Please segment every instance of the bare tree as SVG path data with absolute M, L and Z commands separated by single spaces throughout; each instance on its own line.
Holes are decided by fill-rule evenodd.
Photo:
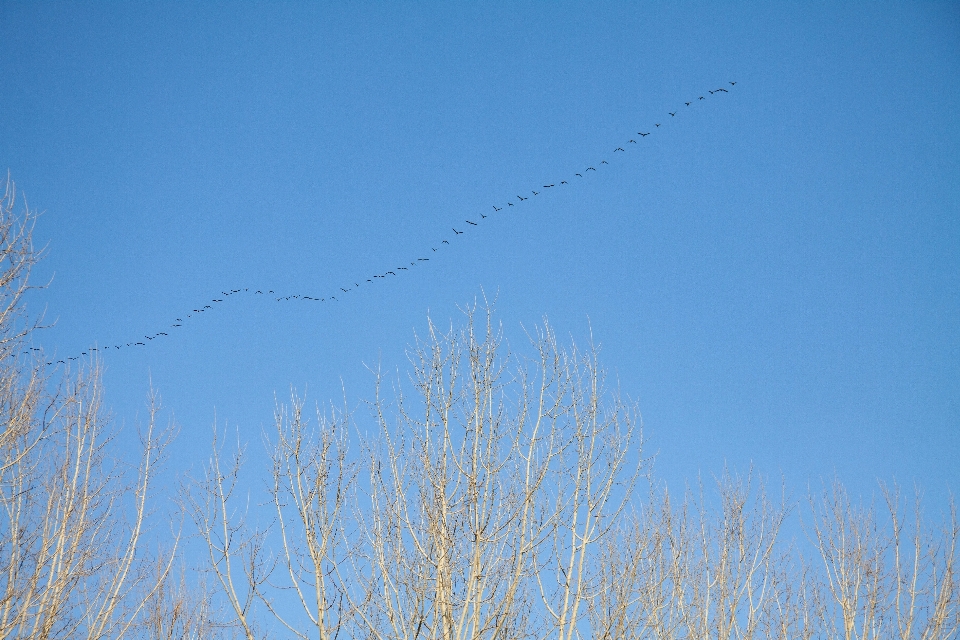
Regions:
M 114 454 L 118 431 L 113 430 L 102 406 L 101 370 L 96 362 L 52 382 L 40 349 L 27 342 L 39 324 L 28 319 L 23 297 L 30 286 L 29 272 L 40 256 L 31 243 L 36 214 L 24 206 L 23 213 L 16 213 L 16 190 L 9 178 L 0 207 L 0 406 L 4 421 L 0 437 L 0 638 L 49 638 L 56 637 L 119 638 L 136 633 L 146 600 L 156 591 L 177 546 L 178 536 L 174 531 L 170 555 L 151 559 L 143 550 L 149 527 L 152 481 L 174 430 L 158 428 L 159 398 L 151 392 L 148 423 L 140 433 L 141 452 L 137 464 L 130 465 Z M 158 574 L 150 570 L 157 565 L 164 569 Z
M 351 615 L 343 571 L 348 567 L 352 549 L 343 514 L 351 508 L 357 464 L 347 462 L 347 412 L 331 411 L 329 418 L 317 410 L 317 430 L 312 432 L 303 413 L 303 401 L 293 393 L 289 406 L 277 406 L 275 416 L 276 440 L 273 450 L 271 498 L 274 503 L 282 548 L 281 559 L 283 578 L 270 586 L 295 593 L 297 602 L 315 633 L 308 634 L 274 606 L 274 596 L 261 590 L 260 594 L 267 607 L 291 634 L 301 638 L 315 636 L 321 640 L 335 639 Z
M 875 506 L 865 507 L 853 503 L 842 484 L 836 479 L 816 500 L 811 498 L 812 517 L 808 528 L 820 554 L 829 602 L 822 610 L 823 624 L 848 640 L 887 637 L 902 639 L 956 638 L 960 627 L 960 594 L 955 577 L 957 558 L 958 523 L 952 501 L 948 520 L 938 529 L 927 531 L 922 518 L 919 492 L 915 498 L 911 521 L 905 521 L 903 504 L 897 488 L 881 486 L 887 513 L 878 515 Z
M 181 557 L 177 570 L 172 570 L 167 563 L 155 562 L 153 580 L 157 587 L 144 596 L 144 610 L 134 636 L 151 640 L 200 640 L 234 637 L 234 626 L 223 622 L 221 613 L 213 601 L 213 594 L 203 579 L 191 581 L 189 577 L 190 571 Z M 157 553 L 158 557 L 169 557 L 169 554 Z
M 223 465 L 219 442 L 201 480 L 190 485 L 187 501 L 209 553 L 209 564 L 237 620 L 250 638 L 256 637 L 252 617 L 256 602 L 262 602 L 290 635 L 334 638 L 340 633 L 380 639 L 435 638 L 444 640 L 533 637 L 544 633 L 573 638 L 589 625 L 585 615 L 599 578 L 592 566 L 630 496 L 641 461 L 636 430 L 639 423 L 631 407 L 606 391 L 594 351 L 562 350 L 549 326 L 533 337 L 537 357 L 532 363 L 512 362 L 489 309 L 480 327 L 469 308 L 464 329 L 442 333 L 430 322 L 427 336 L 410 350 L 412 394 L 406 395 L 400 383 L 391 402 L 382 396 L 384 378 L 377 376 L 377 397 L 370 403 L 375 421 L 374 433 L 363 441 L 366 474 L 347 458 L 348 412 L 318 413 L 316 427 L 309 429 L 299 397 L 277 409 L 270 492 L 275 511 L 275 530 L 250 531 L 243 522 L 249 513 L 234 506 L 241 456 Z M 275 553 L 267 548 L 271 539 L 280 545 Z
M 143 454 L 138 467 L 131 470 L 108 454 L 112 441 L 101 406 L 100 370 L 94 369 L 64 383 L 51 413 L 44 417 L 46 434 L 38 444 L 29 432 L 3 449 L 6 473 L 0 492 L 4 528 L 0 534 L 0 568 L 4 572 L 0 605 L 0 637 L 50 638 L 63 636 L 94 638 L 122 637 L 133 629 L 142 610 L 142 596 L 156 589 L 143 558 L 142 541 L 147 528 L 149 487 L 168 438 L 166 434 L 157 435 L 156 420 L 159 405 L 151 405 L 149 422 L 142 435 Z
M 928 531 L 922 517 L 920 490 L 915 494 L 910 521 L 905 521 L 905 516 L 910 516 L 901 501 L 898 488 L 883 486 L 883 493 L 890 517 L 893 555 L 890 579 L 893 583 L 893 600 L 890 606 L 897 623 L 895 637 L 901 640 L 944 638 L 956 637 L 960 628 L 960 589 L 957 584 L 956 572 L 960 527 L 952 498 L 949 507 L 949 517 L 938 527 Z
M 195 523 L 207 556 L 206 570 L 212 573 L 234 616 L 233 623 L 240 628 L 244 637 L 250 640 L 258 637 L 259 632 L 253 614 L 261 586 L 269 577 L 273 564 L 266 554 L 264 543 L 266 531 L 248 527 L 249 499 L 241 512 L 234 503 L 244 450 L 239 446 L 231 457 L 224 461 L 222 439 L 218 427 L 214 424 L 213 449 L 209 464 L 205 466 L 201 477 L 188 479 L 181 491 L 183 509 Z

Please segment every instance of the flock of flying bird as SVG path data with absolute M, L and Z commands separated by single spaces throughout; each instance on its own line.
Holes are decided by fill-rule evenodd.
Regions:
M 275 301 L 285 301 L 296 300 L 316 302 L 338 301 L 348 293 L 366 284 L 401 276 L 403 271 L 410 271 L 424 263 L 429 261 L 429 257 L 419 257 L 407 264 L 352 282 L 350 287 L 340 287 L 331 294 L 323 296 L 293 295 L 279 296 L 272 290 L 231 289 L 227 291 L 222 291 L 220 296 L 211 300 L 211 304 L 202 305 L 177 318 L 170 328 L 175 329 L 183 327 L 186 320 L 214 308 L 213 304 L 223 303 L 227 297 L 240 294 L 248 294 L 273 297 Z M 96 353 L 133 347 L 145 346 L 154 340 L 170 336 L 167 332 L 162 331 L 135 341 L 100 347 L 90 347 L 79 355 L 47 361 L 45 365 L 64 364 Z M 562 180 L 530 190 L 533 197 L 539 196 L 544 190 L 569 185 L 577 179 L 583 179 L 592 171 L 599 171 L 595 166 L 588 166 L 580 172 L 576 172 L 567 180 Z M 471 226 L 477 226 L 492 214 L 479 213 L 479 220 L 464 219 L 463 223 L 470 226 L 454 225 L 452 229 L 454 239 L 466 233 Z M 517 194 L 516 201 L 511 200 L 492 207 L 495 213 L 507 208 L 520 206 L 531 197 Z M 636 139 L 630 138 L 621 146 L 616 147 L 612 153 L 625 153 L 630 144 L 639 144 Z M 442 237 L 437 246 L 431 247 L 431 253 L 436 252 L 451 244 L 448 239 Z M 657 122 L 652 130 L 636 132 L 641 140 L 661 127 L 663 123 Z M 688 102 L 683 102 L 686 108 L 706 99 L 703 94 Z M 31 346 L 24 354 L 42 355 L 43 349 Z M 722 87 L 707 92 L 711 95 L 729 92 L 727 88 Z M 671 118 L 677 116 L 681 109 L 667 113 Z M 609 165 L 607 160 L 603 159 L 596 166 Z M 728 86 L 733 87 L 738 83 L 730 81 Z

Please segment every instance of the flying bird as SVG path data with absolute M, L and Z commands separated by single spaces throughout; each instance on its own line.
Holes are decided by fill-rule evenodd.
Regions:
M 499 211 L 503 208 L 498 208 L 495 205 L 492 207 L 496 210 L 494 211 Z
M 596 171 L 597 170 L 593 167 L 589 167 L 586 169 L 587 171 L 592 170 Z
M 638 136 L 639 135 L 642 137 L 646 137 L 644 136 L 650 135 L 650 132 L 642 133 L 643 132 L 638 132 Z
M 686 107 L 687 106 L 689 106 L 693 103 L 689 102 L 685 102 Z
M 672 117 L 676 115 L 676 112 L 668 112 Z
M 661 126 L 660 123 L 655 123 L 656 128 L 657 127 Z
M 485 219 L 487 216 L 486 215 L 481 213 L 481 215 L 480 213 L 482 219 Z
M 507 205 L 510 206 L 514 206 L 512 202 L 508 202 Z
M 603 160 L 602 159 L 601 164 L 610 164 L 607 161 Z
M 625 150 L 621 147 L 619 147 L 615 149 L 614 152 L 621 151 L 621 152 Z
M 568 184 L 568 182 L 566 181 L 561 181 L 560 185 L 561 184 Z
M 730 85 L 733 86 L 737 83 L 736 82 L 732 82 L 731 80 Z
M 442 240 L 442 243 L 450 245 L 449 241 L 445 240 Z
M 578 176 L 580 177 L 583 177 L 582 174 L 578 173 L 574 174 Z
M 556 185 L 552 184 L 550 185 L 544 185 L 544 188 L 550 188 Z
M 385 272 L 396 276 L 397 275 L 396 273 L 392 271 L 387 271 L 389 272 Z
M 532 192 L 535 196 L 540 194 L 538 193 L 540 192 L 533 191 Z
M 519 195 L 517 196 L 521 202 L 525 200 L 529 198 L 525 198 Z
M 627 142 L 632 143 L 636 144 L 636 141 L 632 139 Z
M 701 97 L 700 95 L 699 100 L 703 100 L 705 99 L 702 95 Z
M 458 235 L 464 233 L 464 232 L 456 230 L 455 228 L 452 228 L 456 235 Z
M 467 220 L 464 221 L 474 226 L 477 226 L 477 223 Z

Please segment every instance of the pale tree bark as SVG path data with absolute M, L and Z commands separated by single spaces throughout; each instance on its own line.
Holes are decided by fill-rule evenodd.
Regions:
M 45 638 L 60 637 L 111 638 L 124 637 L 136 628 L 145 598 L 157 588 L 142 549 L 149 517 L 148 497 L 157 466 L 170 435 L 155 428 L 159 404 L 151 403 L 148 425 L 142 433 L 143 454 L 138 467 L 132 470 L 112 461 L 107 452 L 111 441 L 102 412 L 99 370 L 93 369 L 64 384 L 52 411 L 43 417 L 45 434 L 39 444 L 30 432 L 4 447 L 5 477 L 0 492 L 4 528 L 0 538 L 0 570 L 4 571 L 0 601 L 0 637 Z M 159 560 L 168 566 L 169 558 Z
M 157 468 L 173 430 L 158 428 L 159 398 L 151 392 L 148 424 L 142 432 L 139 463 L 131 466 L 110 455 L 116 444 L 103 408 L 100 370 L 96 361 L 73 376 L 66 372 L 59 383 L 50 382 L 42 350 L 27 341 L 40 324 L 28 319 L 22 297 L 30 289 L 29 272 L 40 256 L 31 243 L 36 214 L 24 206 L 24 213 L 16 214 L 16 189 L 9 179 L 0 206 L 0 407 L 4 421 L 0 439 L 0 638 L 118 638 L 133 634 L 143 611 L 143 602 L 158 586 L 148 567 L 157 562 L 166 567 L 176 548 L 176 531 L 169 556 L 150 559 L 143 549 L 150 513 L 148 502 Z
M 271 593 L 260 590 L 264 603 L 290 634 L 300 638 L 316 637 L 320 640 L 336 638 L 350 619 L 350 607 L 346 591 L 350 579 L 343 572 L 348 567 L 352 549 L 345 516 L 352 506 L 357 464 L 347 462 L 347 413 L 334 411 L 328 417 L 317 410 L 317 429 L 311 430 L 303 413 L 303 401 L 294 394 L 288 406 L 278 406 L 275 415 L 276 440 L 273 451 L 271 496 L 275 507 L 282 549 L 280 564 L 282 577 L 270 585 L 296 594 L 297 608 L 306 616 L 310 632 L 276 607 Z
M 817 500 L 811 499 L 811 535 L 820 554 L 829 602 L 822 610 L 823 625 L 848 639 L 896 638 L 902 640 L 948 639 L 957 637 L 960 630 L 960 592 L 956 579 L 958 526 L 955 509 L 951 500 L 948 518 L 938 527 L 927 527 L 923 519 L 919 492 L 915 497 L 910 511 L 906 509 L 897 487 L 881 486 L 886 510 L 881 518 L 872 506 L 868 508 L 853 504 L 840 482 L 835 480 Z
M 252 640 L 262 635 L 254 615 L 254 609 L 261 587 L 268 578 L 275 563 L 268 555 L 264 545 L 266 534 L 265 530 L 249 526 L 247 519 L 250 501 L 248 496 L 241 511 L 236 505 L 236 492 L 243 460 L 243 449 L 238 445 L 236 451 L 227 459 L 223 458 L 223 437 L 214 424 L 212 454 L 200 477 L 189 479 L 181 489 L 183 509 L 194 522 L 206 553 L 206 569 L 213 576 L 221 593 L 225 596 L 235 624 L 247 640 Z
M 410 352 L 415 399 L 411 401 L 398 392 L 393 413 L 379 394 L 373 406 L 379 428 L 368 448 L 373 460 L 369 483 L 370 507 L 363 517 L 368 550 L 361 562 L 366 606 L 357 608 L 362 632 L 378 638 L 509 638 L 526 634 L 530 604 L 529 581 L 533 554 L 545 539 L 547 520 L 542 487 L 557 453 L 557 403 L 546 386 L 532 395 L 524 371 L 510 372 L 490 313 L 478 332 L 470 311 L 464 331 L 441 334 L 431 322 L 428 336 Z M 543 371 L 545 386 L 560 372 Z
M 558 456 L 552 471 L 549 489 L 553 496 L 550 511 L 551 542 L 549 551 L 537 558 L 536 575 L 549 625 L 561 640 L 571 640 L 588 630 L 581 623 L 598 588 L 596 568 L 603 541 L 611 532 L 632 497 L 634 485 L 643 463 L 638 433 L 639 419 L 633 407 L 604 388 L 604 373 L 597 360 L 597 348 L 560 350 L 552 333 L 546 328 L 537 341 L 541 354 L 541 366 L 548 362 L 556 370 L 559 411 L 555 414 L 558 426 Z

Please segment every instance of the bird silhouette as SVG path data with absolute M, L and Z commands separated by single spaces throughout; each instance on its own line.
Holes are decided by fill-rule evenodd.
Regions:
M 418 258 L 418 261 L 429 261 L 429 258 Z
M 119 349 L 134 346 L 147 346 L 145 342 L 140 341 L 132 343 L 120 344 L 100 348 L 92 347 L 75 357 L 71 357 L 61 360 L 47 362 L 48 367 L 56 363 L 65 364 L 110 348 Z M 324 301 L 327 299 L 303 295 L 288 295 L 288 296 L 276 298 L 277 301 L 292 300 Z M 225 302 L 225 297 L 242 292 L 251 292 L 248 288 L 221 291 L 221 298 L 210 300 L 213 304 Z M 192 314 L 186 314 L 186 319 L 191 319 L 192 315 L 202 313 L 213 308 L 210 303 L 199 308 L 192 310 Z M 161 336 L 168 337 L 169 333 L 159 332 L 152 335 L 145 335 L 143 339 L 149 342 Z M 369 283 L 373 282 L 373 278 L 384 278 L 388 275 L 398 275 L 395 271 L 391 270 L 382 275 L 374 275 L 365 281 Z M 168 327 L 179 328 L 184 326 L 185 318 L 179 317 Z M 23 351 L 24 356 L 31 353 L 37 354 L 42 353 L 42 348 L 31 347 Z M 552 188 L 556 186 L 569 184 L 567 180 L 562 180 L 558 183 L 542 185 L 542 188 Z M 359 287 L 363 280 L 355 283 L 353 288 L 339 287 L 340 291 L 345 293 Z M 728 93 L 727 89 L 721 87 L 707 92 L 710 96 L 720 92 Z M 597 171 L 596 167 L 591 166 L 586 168 L 583 173 L 574 173 L 578 177 L 583 178 L 586 172 L 591 170 Z M 266 293 L 275 294 L 273 290 L 264 291 L 260 290 L 254 290 L 255 295 L 262 295 Z M 416 267 L 420 261 L 428 261 L 428 258 L 418 258 L 409 264 Z M 637 132 L 638 137 L 646 137 L 651 132 Z M 521 202 L 530 198 L 518 194 L 517 199 Z M 477 222 L 470 220 L 463 221 L 472 226 L 478 226 Z M 619 146 L 613 152 L 625 152 L 625 147 Z M 460 235 L 466 232 L 453 228 L 455 235 Z M 628 139 L 627 144 L 637 144 L 636 139 Z M 493 206 L 495 212 L 501 211 L 503 207 Z M 490 216 L 478 212 L 482 220 Z M 516 203 L 508 202 L 504 206 L 514 207 Z M 398 270 L 409 270 L 406 266 L 394 268 Z M 738 83 L 729 80 L 729 86 L 733 87 Z M 667 112 L 671 117 L 675 117 L 678 112 Z M 440 243 L 450 245 L 450 241 L 444 239 Z M 533 190 L 532 194 L 537 197 L 541 192 Z M 692 106 L 692 101 L 684 102 L 687 107 Z M 705 100 L 705 96 L 700 95 L 696 100 Z M 439 251 L 438 247 L 430 247 L 433 252 Z M 602 160 L 600 164 L 609 164 L 607 160 Z M 336 296 L 330 296 L 330 300 L 337 300 Z M 655 123 L 655 127 L 659 128 L 662 123 Z

